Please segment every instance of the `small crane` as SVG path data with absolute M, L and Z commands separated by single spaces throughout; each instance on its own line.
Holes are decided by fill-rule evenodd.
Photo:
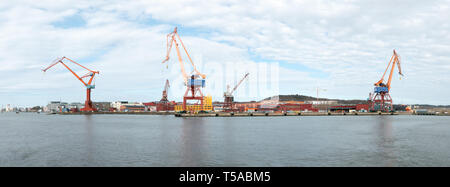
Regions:
M 396 52 L 397 51 L 393 50 L 393 55 L 390 60 L 388 65 L 382 77 L 379 81 L 374 84 L 375 88 L 374 89 L 374 93 L 369 95 L 369 96 L 371 100 L 371 111 L 379 111 L 388 112 L 393 111 L 392 99 L 389 93 L 391 87 L 391 83 L 394 70 L 396 65 L 398 66 L 399 71 L 399 75 L 403 76 L 401 69 L 400 61 L 400 57 L 399 56 Z M 386 74 L 386 73 L 391 66 L 391 68 L 389 76 L 387 83 L 384 83 L 384 78 Z
M 162 93 L 162 97 L 160 101 L 160 103 L 167 103 L 169 102 L 168 97 L 168 90 L 170 87 L 169 81 L 167 78 L 164 89 Z
M 227 86 L 227 90 L 228 91 L 224 92 L 224 109 L 225 111 L 229 111 L 234 109 L 233 102 L 234 102 L 234 98 L 233 94 L 234 92 L 249 75 L 249 73 L 246 73 L 243 78 L 239 81 L 231 91 L 229 90 L 230 86 L 228 84 Z
M 97 109 L 93 107 L 93 105 L 91 99 L 91 89 L 95 89 L 95 84 L 92 84 L 93 81 L 96 74 L 99 74 L 99 71 L 95 71 L 91 70 L 80 64 L 66 57 L 55 59 L 51 65 L 41 71 L 45 72 L 56 65 L 60 63 L 61 64 L 69 70 L 77 79 L 83 83 L 87 90 L 87 94 L 85 103 L 85 107 L 80 110 L 80 111 L 87 112 L 92 112 L 97 111 Z M 79 66 L 84 69 L 88 71 L 89 72 L 82 76 L 80 76 L 77 74 L 70 68 L 64 62 L 64 60 L 67 60 L 72 63 Z M 88 81 L 83 80 L 86 78 L 89 78 Z
M 199 72 L 196 67 L 190 56 L 177 31 L 177 27 L 175 27 L 174 31 L 167 35 L 167 52 L 165 60 L 161 63 L 165 63 L 170 59 L 170 54 L 173 44 L 175 44 L 182 75 L 184 80 L 184 84 L 185 84 L 187 88 L 183 98 L 183 110 L 186 111 L 187 100 L 197 100 L 200 104 L 201 110 L 203 110 L 203 105 L 204 97 L 201 88 L 205 87 L 205 81 L 206 75 Z M 177 39 L 181 44 L 193 68 L 193 72 L 189 75 L 185 71 L 183 59 L 182 59 Z

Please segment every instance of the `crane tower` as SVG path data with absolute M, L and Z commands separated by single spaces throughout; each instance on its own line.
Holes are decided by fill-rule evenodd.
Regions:
M 228 89 L 230 88 L 228 84 L 227 86 L 227 90 L 228 91 L 224 92 L 224 110 L 227 111 L 232 111 L 234 108 L 233 104 L 234 100 L 233 92 L 238 88 L 241 84 L 249 75 L 249 73 L 246 73 L 243 78 L 239 81 L 231 91 Z
M 168 97 L 168 90 L 170 87 L 169 81 L 167 78 L 164 89 L 162 93 L 162 97 L 160 101 L 160 103 L 167 103 L 169 102 Z
M 205 81 L 206 75 L 199 72 L 196 67 L 190 56 L 177 31 L 177 27 L 175 27 L 174 31 L 167 35 L 167 50 L 166 59 L 161 63 L 164 63 L 168 61 L 170 57 L 170 54 L 173 44 L 175 44 L 176 51 L 178 56 L 178 60 L 180 65 L 181 71 L 186 89 L 183 99 L 183 110 L 186 111 L 187 101 L 192 100 L 200 102 L 200 107 L 203 111 L 204 101 L 204 97 L 201 89 L 205 87 Z M 179 41 L 191 64 L 193 68 L 193 74 L 189 75 L 186 72 L 180 50 L 178 42 Z

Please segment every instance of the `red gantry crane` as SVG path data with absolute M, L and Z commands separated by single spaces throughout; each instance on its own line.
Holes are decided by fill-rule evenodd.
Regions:
M 188 100 L 195 100 L 199 102 L 203 111 L 203 102 L 204 98 L 203 94 L 201 90 L 205 85 L 205 80 L 206 76 L 198 71 L 188 52 L 181 39 L 177 32 L 177 27 L 175 27 L 174 32 L 167 34 L 167 52 L 166 59 L 161 63 L 164 63 L 168 61 L 170 57 L 170 52 L 174 43 L 175 45 L 181 70 L 184 82 L 187 88 L 183 100 L 183 110 L 186 111 L 186 105 Z M 188 75 L 185 70 L 184 65 L 183 59 L 182 59 L 177 39 L 181 44 L 193 68 L 193 72 L 191 72 L 195 74 Z
M 400 58 L 398 54 L 397 54 L 395 50 L 393 50 L 393 56 L 392 56 L 388 65 L 382 77 L 379 81 L 374 84 L 375 88 L 374 89 L 374 93 L 369 96 L 371 100 L 371 111 L 378 111 L 389 112 L 393 111 L 392 99 L 389 93 L 391 87 L 391 83 L 394 70 L 396 65 L 398 66 L 399 72 L 400 75 L 403 76 L 401 69 L 400 62 Z M 391 68 L 389 76 L 387 83 L 384 83 L 384 78 L 389 68 L 390 66 Z
M 249 75 L 249 73 L 246 73 L 243 78 L 239 81 L 231 91 L 229 90 L 230 86 L 228 84 L 227 86 L 227 90 L 228 91 L 224 92 L 224 106 L 223 106 L 225 111 L 232 111 L 234 108 L 233 104 L 234 100 L 233 92 L 238 88 L 241 84 Z
M 80 110 L 81 111 L 88 112 L 92 112 L 97 111 L 97 109 L 93 107 L 93 105 L 91 99 L 91 89 L 95 89 L 95 84 L 92 84 L 93 81 L 96 74 L 99 74 L 99 71 L 95 71 L 91 70 L 80 64 L 66 57 L 62 57 L 57 59 L 48 67 L 42 70 L 43 71 L 45 72 L 56 65 L 60 63 L 65 67 L 79 80 L 86 86 L 87 90 L 87 94 L 85 103 L 85 107 Z M 65 59 L 75 64 L 88 71 L 89 72 L 82 76 L 80 76 L 77 74 L 70 68 L 64 62 Z M 83 79 L 88 78 L 87 82 Z

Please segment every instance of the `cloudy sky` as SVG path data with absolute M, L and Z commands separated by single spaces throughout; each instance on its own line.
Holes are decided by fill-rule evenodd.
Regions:
M 160 63 L 165 57 L 167 34 L 177 27 L 184 42 L 202 72 L 208 75 L 206 93 L 212 95 L 214 100 L 221 100 L 226 84 L 234 85 L 245 72 L 251 72 L 250 78 L 236 93 L 236 100 L 258 100 L 275 93 L 315 95 L 317 87 L 327 90 L 319 93 L 321 97 L 348 99 L 366 99 L 373 88 L 373 83 L 379 80 L 392 54 L 392 50 L 396 49 L 402 60 L 402 69 L 405 76 L 400 80 L 398 74 L 394 75 L 391 92 L 395 103 L 409 103 L 450 104 L 450 26 L 450 0 L 422 1 L 399 0 L 357 1 L 350 0 L 332 1 L 310 0 L 289 1 L 275 0 L 269 1 L 261 0 L 253 1 L 231 0 L 186 1 L 163 0 L 159 1 L 71 0 L 17 0 L 0 2 L 0 105 L 10 104 L 22 106 L 43 105 L 52 100 L 75 101 L 84 102 L 86 92 L 81 83 L 60 65 L 44 73 L 40 70 L 47 66 L 57 57 L 66 56 L 99 72 L 93 94 L 94 101 L 114 101 L 118 100 L 139 101 L 159 100 L 166 78 L 172 82 L 169 98 L 180 101 L 184 92 L 175 53 L 171 54 L 168 68 Z

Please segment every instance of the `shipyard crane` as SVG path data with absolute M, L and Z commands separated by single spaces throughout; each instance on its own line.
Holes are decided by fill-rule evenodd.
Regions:
M 229 90 L 230 86 L 228 84 L 227 86 L 227 90 L 228 91 L 224 92 L 224 110 L 233 110 L 234 108 L 233 104 L 234 100 L 233 92 L 234 94 L 234 92 L 249 75 L 249 73 L 246 73 L 243 78 L 239 81 L 231 91 Z
M 91 99 L 91 90 L 96 88 L 94 83 L 93 85 L 93 81 L 96 74 L 99 74 L 99 71 L 95 71 L 91 70 L 80 64 L 66 57 L 62 57 L 55 60 L 51 65 L 41 71 L 45 72 L 56 65 L 60 63 L 61 64 L 69 70 L 77 79 L 83 83 L 87 90 L 87 94 L 85 103 L 85 107 L 80 110 L 81 111 L 88 112 L 92 112 L 97 111 L 97 109 L 93 107 L 93 105 Z M 71 68 L 69 68 L 63 60 L 67 60 L 72 63 L 88 71 L 88 73 L 87 73 L 82 76 L 80 76 L 74 72 Z M 88 77 L 87 81 L 83 80 Z
M 183 98 L 183 110 L 186 111 L 186 104 L 188 100 L 194 100 L 199 101 L 202 109 L 203 109 L 203 103 L 204 97 L 201 89 L 205 86 L 205 81 L 206 75 L 199 72 L 196 67 L 189 54 L 177 31 L 177 27 L 175 27 L 174 31 L 168 34 L 166 40 L 167 38 L 167 50 L 166 59 L 161 63 L 166 63 L 170 58 L 170 53 L 173 46 L 175 43 L 175 46 L 184 82 L 187 88 Z M 193 72 L 189 76 L 186 72 L 181 54 L 177 40 L 179 41 L 191 64 L 193 68 Z
M 371 111 L 379 111 L 388 112 L 393 111 L 392 99 L 389 93 L 391 86 L 392 77 L 394 72 L 395 67 L 397 64 L 398 68 L 398 71 L 399 75 L 403 76 L 401 69 L 400 61 L 400 57 L 399 56 L 396 52 L 397 51 L 393 50 L 393 54 L 385 71 L 383 75 L 379 81 L 374 84 L 375 88 L 374 87 L 374 91 L 373 95 L 372 92 L 369 97 L 371 100 Z M 384 82 L 384 78 L 387 72 L 390 67 L 391 67 L 390 74 L 389 72 L 389 77 L 386 83 Z
M 169 102 L 168 97 L 168 90 L 170 87 L 169 81 L 167 78 L 164 89 L 162 93 L 162 97 L 160 101 L 160 103 L 167 103 Z

